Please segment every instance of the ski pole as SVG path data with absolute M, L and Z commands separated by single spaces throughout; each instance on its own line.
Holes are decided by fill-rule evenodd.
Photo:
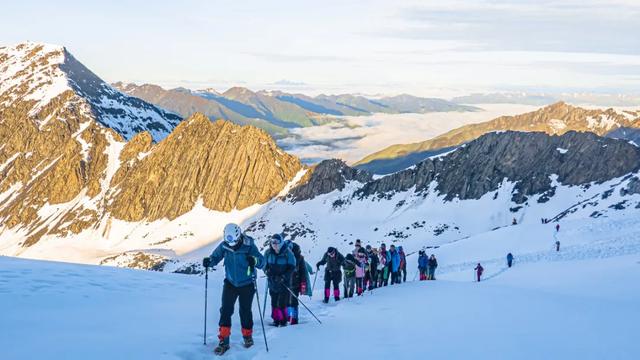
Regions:
M 265 344 L 266 351 L 269 352 L 268 346 L 264 324 L 262 312 L 262 310 L 260 307 L 259 293 L 258 290 L 256 277 L 255 272 L 253 276 L 254 290 L 255 290 L 257 303 L 260 316 L 261 325 Z
M 321 322 L 311 310 L 302 302 L 288 286 L 282 282 L 280 282 L 282 286 L 283 286 L 289 291 L 291 295 L 297 299 L 299 303 L 303 305 L 308 312 L 321 324 L 322 324 Z
M 205 296 L 204 317 L 204 327 L 203 340 L 203 344 L 206 345 L 207 324 L 207 301 L 208 281 L 208 267 L 205 267 Z

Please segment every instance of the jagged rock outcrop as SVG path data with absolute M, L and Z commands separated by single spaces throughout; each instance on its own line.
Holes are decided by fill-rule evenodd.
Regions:
M 279 193 L 302 167 L 298 159 L 280 150 L 266 132 L 253 127 L 243 127 L 221 120 L 214 123 L 202 114 L 196 114 L 184 121 L 164 140 L 153 147 L 148 155 L 136 162 L 132 169 L 122 169 L 116 174 L 113 186 L 119 189 L 109 208 L 114 217 L 128 221 L 153 220 L 164 218 L 172 219 L 192 209 L 198 199 L 202 199 L 204 206 L 212 210 L 227 211 L 244 208 L 257 203 L 265 203 Z
M 354 181 L 365 183 L 372 179 L 372 175 L 365 171 L 352 168 L 348 166 L 344 161 L 336 159 L 332 159 L 323 161 L 312 168 L 301 181 L 300 184 L 291 190 L 288 197 L 293 202 L 308 200 L 320 195 L 329 193 L 335 190 L 340 190 L 344 189 L 347 182 Z
M 591 133 L 569 132 L 561 136 L 550 136 L 543 133 L 510 132 L 491 133 L 484 135 L 449 154 L 439 158 L 426 160 L 409 169 L 369 182 L 354 194 L 358 197 L 376 196 L 384 197 L 393 193 L 408 190 L 414 187 L 418 192 L 426 191 L 433 180 L 437 182 L 436 190 L 448 200 L 455 198 L 464 199 L 477 199 L 489 192 L 496 190 L 505 179 L 516 183 L 512 200 L 518 203 L 525 202 L 530 195 L 544 193 L 552 188 L 551 176 L 556 175 L 559 182 L 565 185 L 581 185 L 593 182 L 601 182 L 640 170 L 640 149 L 624 141 L 599 137 Z
M 514 116 L 503 116 L 487 122 L 466 125 L 443 134 L 432 139 L 417 143 L 393 145 L 368 156 L 357 162 L 355 166 L 380 174 L 389 173 L 403 169 L 388 165 L 394 162 L 404 167 L 413 165 L 439 150 L 455 147 L 477 138 L 489 132 L 509 130 L 520 131 L 543 132 L 549 134 L 563 134 L 570 131 L 590 132 L 603 136 L 621 127 L 634 128 L 640 128 L 640 111 L 619 111 L 612 109 L 603 110 L 595 109 L 586 109 L 569 105 L 563 102 L 559 102 L 535 111 Z M 403 157 L 411 161 L 401 161 Z

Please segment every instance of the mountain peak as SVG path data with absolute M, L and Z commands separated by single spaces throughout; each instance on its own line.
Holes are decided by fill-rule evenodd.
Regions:
M 69 53 L 63 46 L 32 42 L 25 42 L 16 45 L 0 48 L 0 103 L 4 106 L 23 109 L 28 116 L 40 123 L 48 122 L 43 115 L 42 110 L 55 100 L 64 105 L 74 104 L 80 108 L 85 117 L 92 118 L 103 126 L 113 129 L 127 139 L 142 131 L 149 131 L 156 142 L 165 137 L 182 118 L 162 110 L 142 100 L 123 94 L 106 83 Z

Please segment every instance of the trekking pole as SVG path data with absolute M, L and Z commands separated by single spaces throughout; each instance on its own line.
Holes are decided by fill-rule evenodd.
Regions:
M 256 295 L 257 304 L 259 309 L 260 318 L 263 335 L 266 349 L 267 353 L 269 350 L 266 335 L 263 318 L 262 311 L 260 307 L 259 293 L 258 290 L 256 276 L 254 271 L 253 279 L 254 287 L 254 288 Z
M 268 280 L 267 278 L 265 285 L 265 291 L 263 303 L 262 314 L 263 318 L 265 315 L 266 310 L 266 306 L 268 291 Z
M 203 341 L 203 345 L 206 345 L 207 324 L 207 305 L 208 277 L 208 267 L 205 267 L 205 295 L 204 316 L 204 326 Z
M 414 275 L 413 280 L 414 281 L 415 281 L 418 273 L 418 271 L 417 269 Z
M 319 272 L 318 268 L 315 274 L 313 283 L 312 288 L 312 293 L 311 291 L 312 295 L 315 287 L 315 286 L 317 278 Z
M 316 316 L 295 294 L 289 287 L 282 282 L 279 283 L 286 288 L 294 298 L 296 298 L 300 304 L 302 304 L 309 313 L 321 324 L 323 323 L 316 317 Z

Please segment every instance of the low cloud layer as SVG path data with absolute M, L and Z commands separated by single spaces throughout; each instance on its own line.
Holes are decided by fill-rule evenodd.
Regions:
M 475 112 L 451 112 L 420 114 L 377 114 L 370 116 L 355 116 L 341 118 L 327 125 L 296 129 L 292 131 L 293 135 L 279 141 L 280 145 L 289 152 L 299 157 L 307 163 L 314 163 L 329 158 L 339 158 L 351 163 L 361 159 L 367 155 L 391 145 L 401 143 L 409 143 L 423 141 L 463 125 L 487 121 L 503 115 L 513 115 L 535 110 L 537 106 L 502 104 L 479 105 L 485 111 Z

